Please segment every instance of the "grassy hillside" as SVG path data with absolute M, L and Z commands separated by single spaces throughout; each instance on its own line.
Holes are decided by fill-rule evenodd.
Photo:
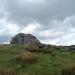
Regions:
M 68 74 L 62 74 L 62 72 L 63 70 L 68 68 L 69 66 L 73 64 L 74 66 L 75 60 L 75 52 L 73 51 L 68 51 L 70 52 L 65 51 L 64 53 L 64 51 L 60 51 L 55 47 L 50 46 L 50 47 L 43 49 L 30 47 L 21 45 L 0 45 L 0 75 L 70 75 Z M 49 52 L 44 51 L 46 50 L 47 48 Z M 74 73 L 73 75 L 75 75 Z

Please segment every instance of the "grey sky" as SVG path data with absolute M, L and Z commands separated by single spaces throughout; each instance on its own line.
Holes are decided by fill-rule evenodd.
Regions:
M 37 37 L 41 42 L 46 43 L 60 45 L 66 45 L 75 44 L 75 0 L 0 0 L 0 43 L 8 43 L 10 41 L 11 37 L 20 32 L 27 33 L 31 33 L 36 36 L 37 36 Z

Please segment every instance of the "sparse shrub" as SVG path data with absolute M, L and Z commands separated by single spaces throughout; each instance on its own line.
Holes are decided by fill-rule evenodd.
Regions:
M 75 64 L 72 64 L 71 66 L 67 68 L 62 70 L 62 75 L 75 75 Z
M 57 53 L 53 51 L 54 52 L 51 52 L 52 57 L 53 56 L 56 56 L 57 54 Z
M 29 51 L 32 52 L 39 52 L 39 50 L 38 46 L 34 45 L 28 45 L 30 46 L 26 49 Z
M 0 75 L 16 75 L 16 70 L 12 68 L 0 68 Z
M 34 45 L 30 45 L 27 49 L 28 51 L 33 52 L 37 52 L 48 53 L 52 53 L 53 51 L 53 49 L 52 49 L 47 46 L 46 46 L 42 48 L 37 47 L 39 46 Z
M 52 50 L 44 49 L 40 52 L 47 53 L 52 53 L 53 51 Z
M 19 53 L 16 57 L 16 60 L 24 63 L 27 62 L 27 63 L 31 63 L 36 61 L 37 57 L 30 52 L 21 52 L 23 53 Z

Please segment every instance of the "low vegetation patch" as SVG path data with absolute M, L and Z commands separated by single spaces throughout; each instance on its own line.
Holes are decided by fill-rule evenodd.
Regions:
M 19 62 L 28 63 L 32 63 L 36 62 L 37 58 L 37 57 L 30 52 L 21 52 L 22 53 L 18 53 L 16 56 L 16 60 Z
M 30 46 L 26 47 L 26 51 L 27 50 L 31 52 L 35 52 L 46 53 L 52 53 L 54 51 L 53 47 L 49 46 L 47 46 L 40 48 L 38 46 L 32 45 L 28 45 Z
M 75 75 L 75 64 L 73 64 L 67 68 L 62 70 L 62 75 Z
M 0 68 L 0 75 L 16 75 L 17 73 L 15 69 L 13 68 Z
M 32 46 L 30 47 L 22 45 L 3 45 L 1 46 L 0 47 L 0 68 L 1 66 L 0 71 L 0 75 L 75 75 L 75 64 L 70 65 L 72 64 L 70 63 L 75 63 L 75 52 L 73 51 L 59 51 L 58 48 L 57 48 L 54 46 L 50 46 L 50 45 L 43 48 L 39 48 L 34 46 L 32 48 Z

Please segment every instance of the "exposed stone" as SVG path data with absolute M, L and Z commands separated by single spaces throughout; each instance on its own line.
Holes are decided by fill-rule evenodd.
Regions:
M 75 51 L 75 45 L 71 45 L 67 46 L 58 46 L 59 49 L 65 51 Z
M 74 50 L 75 52 L 75 45 L 72 45 L 68 46 L 63 46 L 63 48 L 65 48 L 67 50 Z
M 40 40 L 36 40 L 38 39 L 34 36 L 30 34 L 18 33 L 20 34 L 15 35 L 10 42 L 10 44 L 18 44 L 29 45 L 33 45 L 42 46 L 42 44 L 38 41 Z

